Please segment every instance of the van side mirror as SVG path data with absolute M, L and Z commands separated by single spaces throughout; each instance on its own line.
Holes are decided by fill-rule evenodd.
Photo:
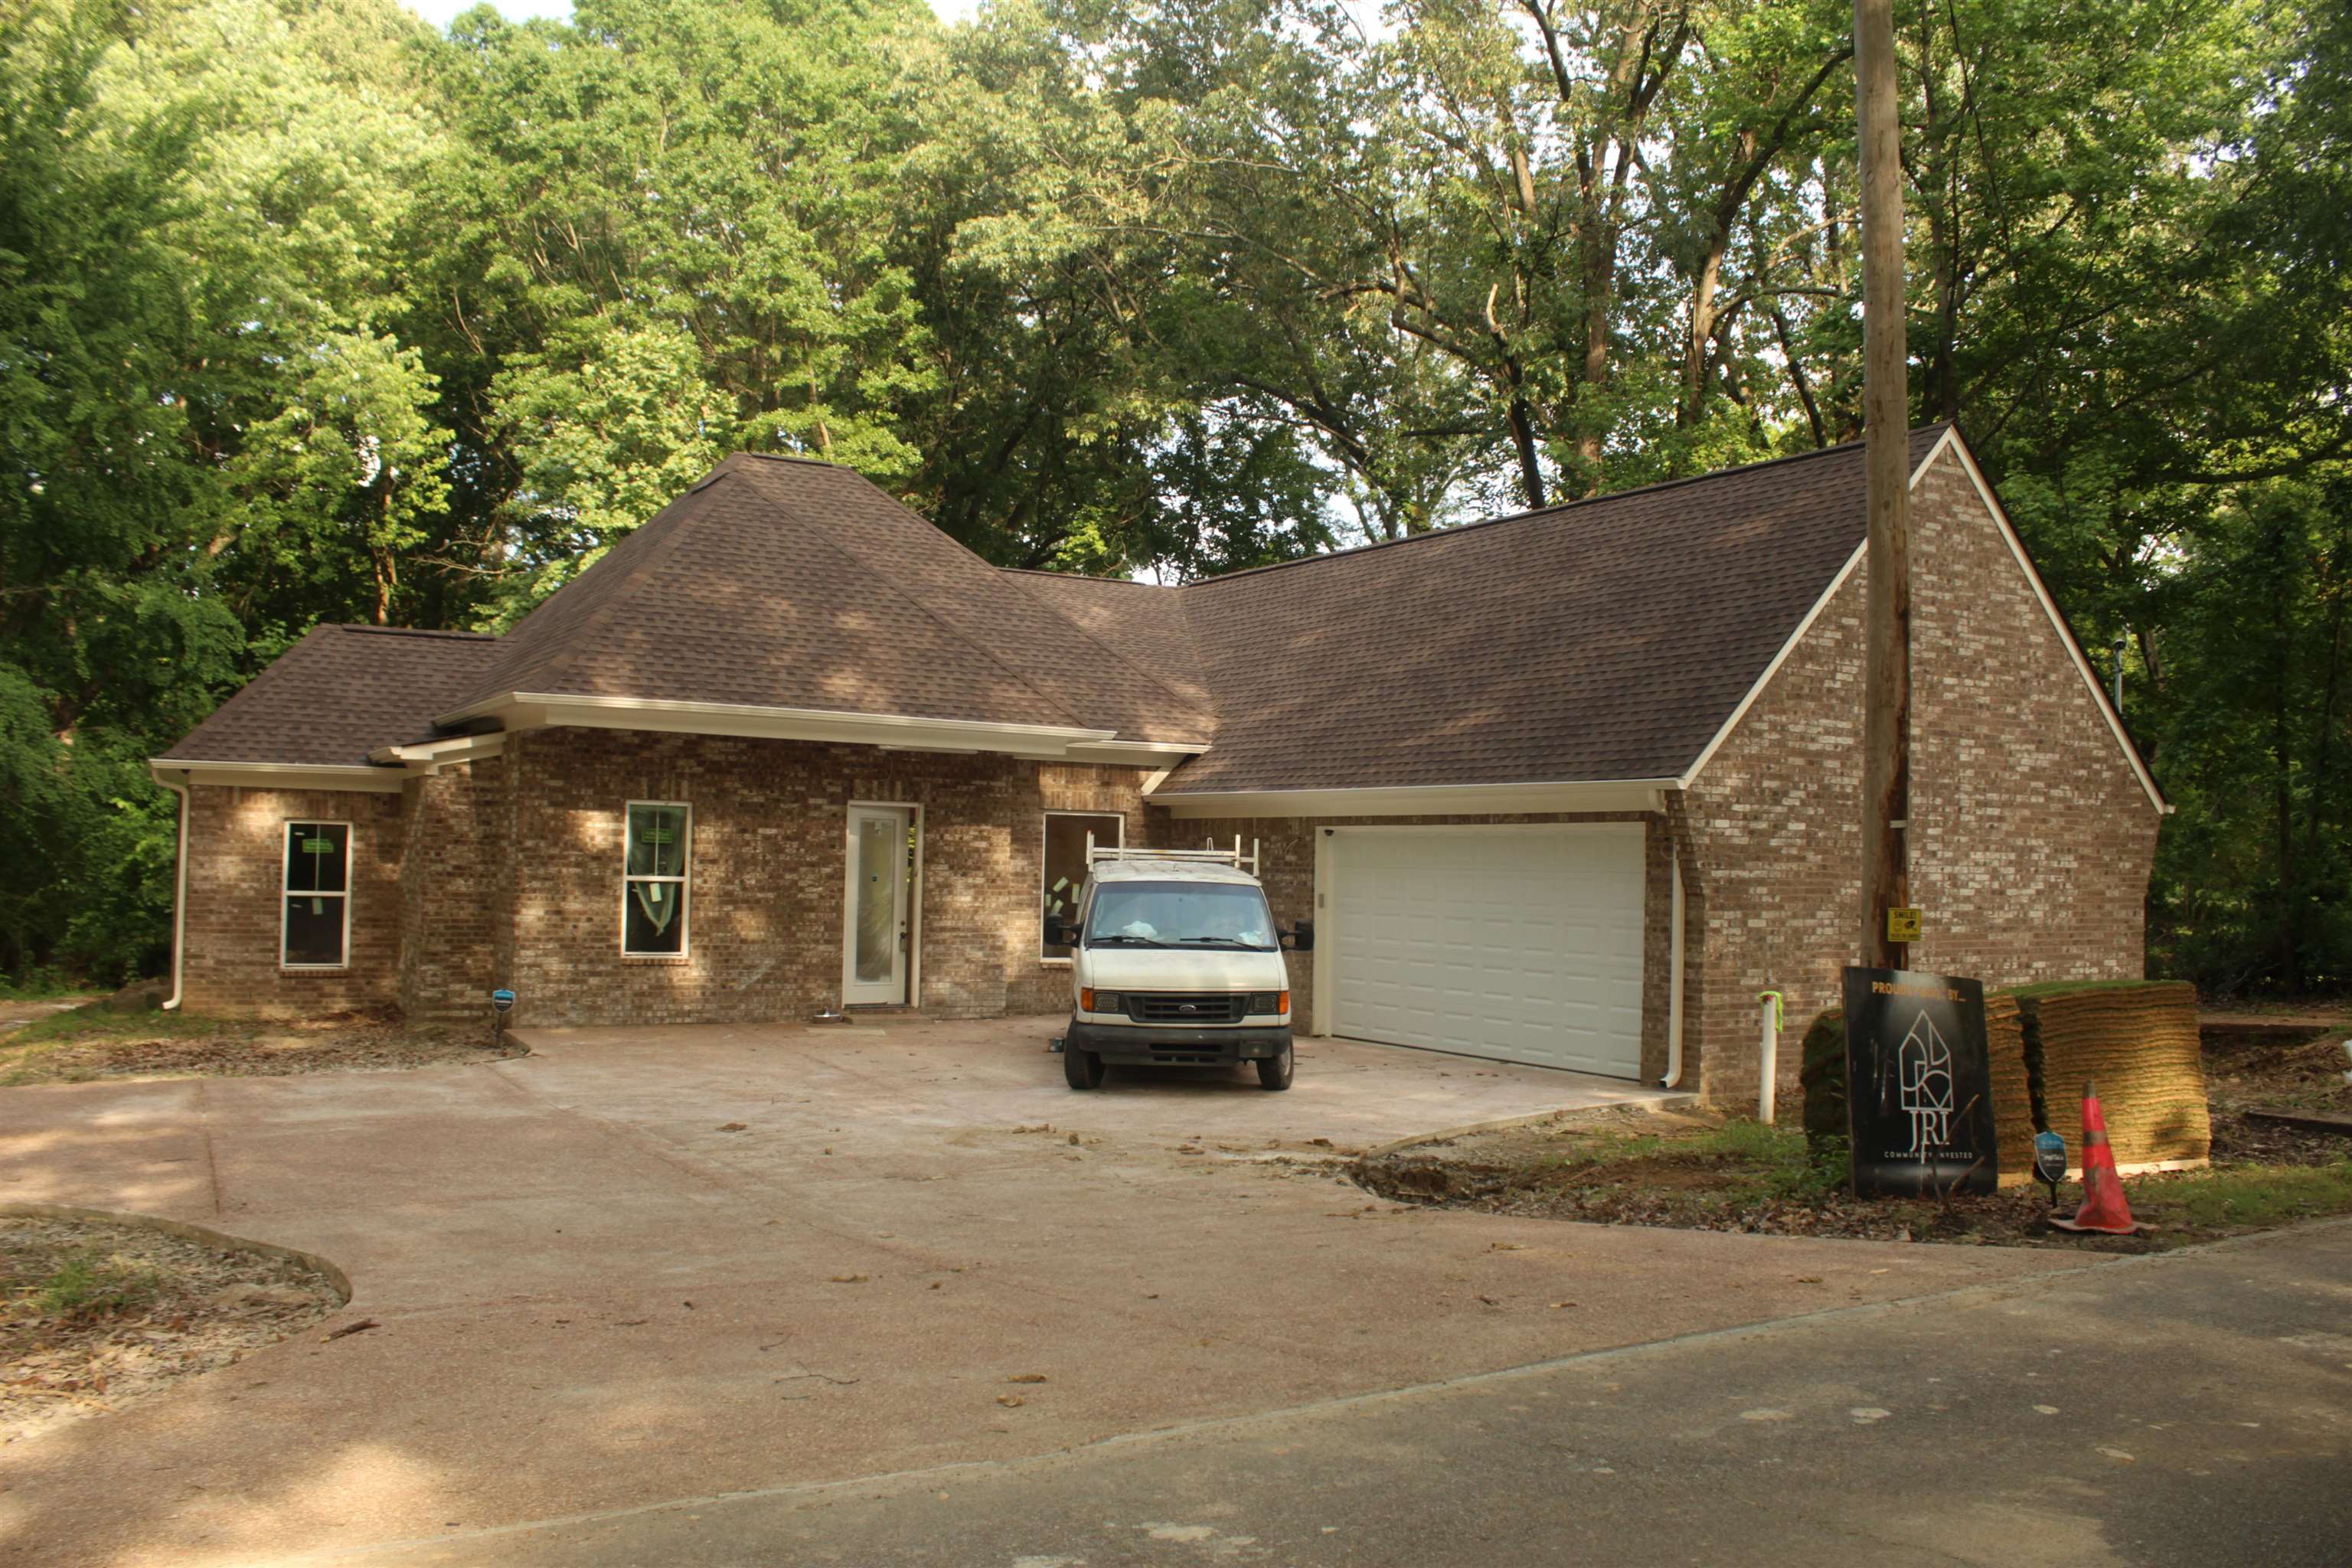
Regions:
M 1045 940 L 1048 945 L 1073 946 L 1076 944 L 1079 933 L 1076 925 L 1054 916 L 1046 916 L 1045 921 Z
M 1281 945 L 1295 952 L 1307 952 L 1314 950 L 1314 928 L 1311 921 L 1300 920 L 1291 931 L 1281 934 Z

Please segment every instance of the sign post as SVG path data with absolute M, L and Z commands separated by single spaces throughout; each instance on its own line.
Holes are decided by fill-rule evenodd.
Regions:
M 501 987 L 492 991 L 490 999 L 494 1013 L 493 1036 L 494 1046 L 501 1044 L 506 1016 L 516 1004 L 516 994 L 510 989 Z
M 1853 1185 L 1857 1196 L 1945 1196 L 1956 1191 L 1991 1193 L 1997 1187 L 1998 1171 L 1983 989 L 1979 981 L 1896 970 L 1853 967 L 1844 971 L 1843 988 Z
M 2064 1142 L 2062 1135 L 2045 1129 L 2036 1134 L 2034 1142 L 2036 1173 L 2048 1188 L 2052 1209 L 2058 1205 L 2058 1184 L 2067 1173 L 2068 1164 Z

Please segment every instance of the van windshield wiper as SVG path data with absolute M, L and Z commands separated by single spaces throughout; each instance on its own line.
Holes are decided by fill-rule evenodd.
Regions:
M 1092 946 L 1106 945 L 1138 945 L 1157 948 L 1164 948 L 1171 945 L 1155 940 L 1120 933 L 1107 933 L 1090 936 L 1087 940 L 1087 945 Z
M 1179 939 L 1181 942 L 1189 944 L 1211 945 L 1242 951 L 1263 952 L 1275 950 L 1231 938 L 1206 936 L 1196 936 Z

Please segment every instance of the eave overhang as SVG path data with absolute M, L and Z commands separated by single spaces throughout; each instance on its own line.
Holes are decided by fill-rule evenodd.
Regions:
M 1259 817 L 1449 816 L 1469 814 L 1641 814 L 1663 811 L 1664 793 L 1679 788 L 1677 779 L 1643 779 L 1254 791 L 1147 793 L 1146 799 L 1181 819 Z
M 1136 741 L 1108 730 L 708 702 L 515 691 L 487 698 L 436 721 L 445 728 L 492 720 L 507 731 L 557 727 L 629 730 L 869 745 L 900 751 L 1003 754 L 1034 759 L 1146 766 L 1189 757 L 1206 750 L 1206 742 Z

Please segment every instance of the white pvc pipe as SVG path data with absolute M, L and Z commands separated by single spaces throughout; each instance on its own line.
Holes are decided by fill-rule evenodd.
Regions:
M 1760 992 L 1759 1081 L 1758 1120 L 1769 1126 L 1774 1121 L 1776 1110 L 1777 1053 L 1780 994 L 1771 991 Z
M 1684 1070 L 1685 922 L 1685 896 L 1678 850 L 1671 851 L 1670 910 L 1670 974 L 1667 1065 L 1658 1087 L 1665 1089 L 1677 1088 Z
M 158 776 L 156 782 L 178 796 L 178 820 L 172 949 L 172 987 L 170 995 L 162 1005 L 163 1011 L 178 1010 L 182 1004 L 187 865 L 187 846 L 190 804 L 189 789 L 187 784 L 173 784 Z

